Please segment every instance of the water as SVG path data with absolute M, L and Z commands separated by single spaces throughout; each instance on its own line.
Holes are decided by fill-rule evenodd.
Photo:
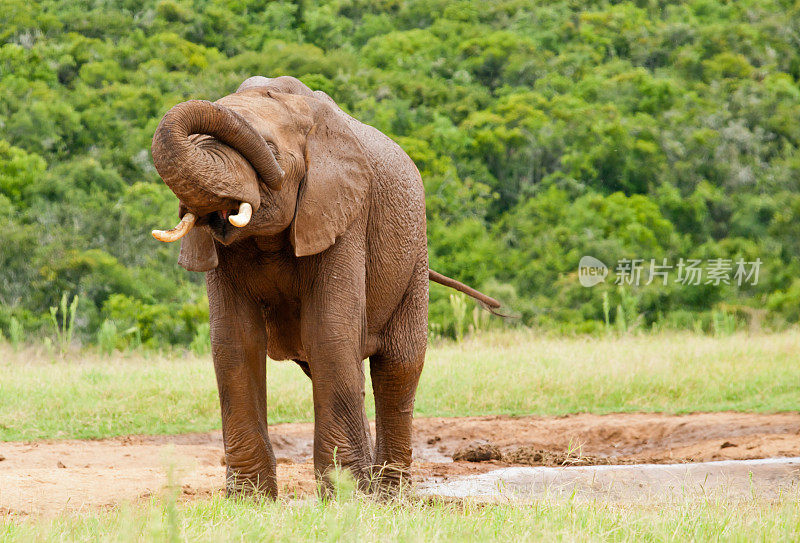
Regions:
M 678 464 L 611 465 L 572 467 L 509 467 L 485 473 L 446 480 L 429 480 L 419 485 L 420 494 L 453 498 L 473 498 L 492 501 L 552 498 L 585 501 L 658 501 L 695 496 L 709 498 L 718 497 L 748 499 L 752 498 L 772 499 L 783 493 L 797 492 L 800 487 L 800 457 Z

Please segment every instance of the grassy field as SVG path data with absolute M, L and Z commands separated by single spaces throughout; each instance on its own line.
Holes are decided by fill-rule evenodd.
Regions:
M 721 338 L 684 334 L 559 338 L 541 337 L 532 332 L 517 331 L 482 335 L 459 344 L 449 343 L 430 347 L 416 402 L 416 416 L 459 416 L 493 414 L 532 414 L 553 415 L 578 412 L 664 411 L 673 412 L 732 410 L 751 411 L 786 411 L 800 408 L 800 331 L 751 336 L 741 334 Z M 6 345 L 0 347 L 0 441 L 52 438 L 95 438 L 136 433 L 153 434 L 204 431 L 219 428 L 218 402 L 210 356 L 127 353 L 106 357 L 91 352 L 73 353 L 62 359 L 31 346 L 16 352 Z M 269 422 L 312 421 L 311 383 L 293 362 L 270 362 L 268 370 Z
M 73 541 L 101 540 L 120 541 L 227 541 L 231 540 L 276 541 L 549 541 L 797 541 L 800 536 L 800 496 L 794 495 L 772 503 L 752 501 L 687 500 L 669 504 L 637 504 L 619 505 L 542 501 L 531 504 L 493 504 L 426 502 L 409 499 L 388 503 L 378 503 L 367 498 L 347 496 L 333 502 L 267 502 L 235 501 L 219 498 L 179 505 L 172 499 L 154 499 L 147 505 L 135 508 L 125 507 L 113 511 L 62 515 L 55 518 L 0 522 L 0 540 Z
M 491 504 L 430 502 L 407 498 L 384 504 L 353 494 L 346 480 L 340 487 L 341 498 L 333 502 L 282 500 L 276 503 L 237 502 L 216 497 L 188 502 L 176 501 L 169 488 L 148 503 L 46 517 L 4 516 L 0 507 L 0 541 L 145 540 L 195 541 L 244 540 L 376 541 L 553 540 L 652 541 L 719 540 L 746 541 L 796 541 L 800 536 L 800 495 L 784 496 L 775 502 L 688 498 L 667 503 L 621 504 L 542 500 L 529 504 Z M 800 394 L 800 332 L 718 338 L 686 334 L 553 338 L 520 331 L 482 335 L 457 344 L 447 343 L 430 348 L 417 400 L 417 416 L 640 411 L 684 412 L 697 410 L 796 411 Z M 212 364 L 209 357 L 128 353 L 105 357 L 91 352 L 73 353 L 62 359 L 32 346 L 18 351 L 0 345 L 0 441 L 49 438 L 93 438 L 134 433 L 172 433 L 209 430 L 220 426 Z M 269 403 L 271 423 L 312 419 L 310 382 L 293 363 L 269 362 Z

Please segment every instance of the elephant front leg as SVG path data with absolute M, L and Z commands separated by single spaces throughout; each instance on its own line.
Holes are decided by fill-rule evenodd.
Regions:
M 314 465 L 317 478 L 327 490 L 330 485 L 330 473 L 334 466 L 348 470 L 353 474 L 362 490 L 368 489 L 372 454 L 372 441 L 364 406 L 365 380 L 363 363 L 357 350 L 358 343 L 324 332 L 320 333 L 327 338 L 321 338 L 319 333 L 309 353 L 315 417 L 314 448 Z
M 335 466 L 347 469 L 354 475 L 362 489 L 368 489 L 372 452 L 372 440 L 364 407 L 365 389 L 364 363 L 361 354 L 361 344 L 365 321 L 365 311 L 363 299 L 363 278 L 349 278 L 345 272 L 337 271 L 326 276 L 326 280 L 320 282 L 318 291 L 307 302 L 303 310 L 301 330 L 303 343 L 308 359 L 312 383 L 315 420 L 314 447 L 314 462 L 316 477 L 327 491 L 330 487 L 330 472 Z
M 259 305 L 241 294 L 234 287 L 218 277 L 215 272 L 208 272 L 207 279 L 210 313 L 212 351 L 221 407 L 223 437 L 227 470 L 226 477 L 226 491 L 228 496 L 240 494 L 265 494 L 273 498 L 277 496 L 276 461 L 268 436 L 266 401 L 266 332 L 263 314 Z

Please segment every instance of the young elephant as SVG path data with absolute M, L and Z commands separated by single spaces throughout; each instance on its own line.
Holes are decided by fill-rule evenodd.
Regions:
M 398 145 L 377 130 L 346 115 L 325 93 L 312 91 L 296 79 L 253 77 L 244 82 L 236 92 L 215 102 L 193 100 L 176 105 L 162 119 L 153 137 L 152 156 L 159 174 L 179 199 L 180 224 L 171 231 L 152 231 L 161 242 L 181 239 L 179 263 L 189 271 L 206 272 L 213 357 L 221 406 L 228 494 L 253 491 L 276 496 L 276 461 L 268 438 L 265 358 L 296 361 L 312 380 L 315 417 L 314 462 L 317 477 L 323 480 L 335 462 L 352 471 L 365 489 L 372 480 L 392 487 L 407 470 L 411 461 L 411 427 L 414 396 L 425 356 L 429 277 L 474 296 L 487 306 L 498 307 L 497 301 L 428 269 L 424 191 L 418 169 Z M 374 450 L 364 407 L 365 384 L 363 362 L 368 357 L 376 404 L 376 445 Z

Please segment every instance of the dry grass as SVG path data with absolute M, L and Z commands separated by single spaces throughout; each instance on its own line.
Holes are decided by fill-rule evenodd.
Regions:
M 458 344 L 447 343 L 430 347 L 416 403 L 416 416 L 460 416 L 490 414 L 559 414 L 579 412 L 659 411 L 672 412 L 735 410 L 744 411 L 796 411 L 800 392 L 800 333 L 794 331 L 755 336 L 741 334 L 720 338 L 685 334 L 560 338 L 541 337 L 528 330 L 480 335 Z M 219 427 L 218 402 L 211 358 L 177 354 L 127 353 L 107 357 L 88 351 L 69 354 L 64 360 L 33 346 L 16 352 L 4 344 L 0 348 L 0 441 L 53 438 L 95 438 L 136 433 L 176 433 L 208 430 Z M 293 362 L 268 362 L 269 422 L 310 421 L 313 417 L 310 381 Z

